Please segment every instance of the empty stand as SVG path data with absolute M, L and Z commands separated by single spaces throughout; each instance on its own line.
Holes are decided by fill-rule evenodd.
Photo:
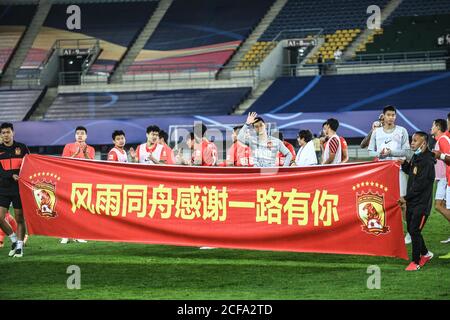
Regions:
M 26 28 L 29 24 L 36 10 L 36 5 L 0 5 L 0 75 L 9 60 L 13 51 L 16 47 Z
M 359 55 L 364 54 L 387 54 L 386 59 L 396 59 L 396 55 L 389 55 L 392 53 L 396 53 L 420 51 L 432 51 L 443 49 L 437 45 L 437 38 L 442 35 L 450 33 L 450 1 L 446 0 L 434 0 L 430 1 L 414 0 L 406 0 L 401 2 L 394 12 L 389 16 L 383 24 L 383 29 L 358 47 L 357 52 Z
M 97 62 L 92 68 L 104 71 L 110 71 L 120 59 L 136 37 L 141 29 L 150 17 L 156 6 L 156 1 L 116 3 L 84 3 L 76 4 L 80 7 L 82 14 L 81 30 L 68 30 L 66 24 L 67 15 L 66 10 L 69 4 L 54 4 L 51 9 L 22 67 L 23 69 L 38 68 L 47 55 L 49 50 L 57 39 L 78 39 L 95 38 L 100 39 L 100 46 L 102 50 Z
M 37 102 L 42 93 L 42 90 L 8 90 L 2 89 L 0 92 L 0 117 L 1 121 L 20 121 L 24 120 L 27 115 Z
M 247 97 L 252 88 L 227 88 L 225 89 L 202 89 L 159 91 L 108 93 L 90 93 L 68 94 L 59 94 L 44 116 L 44 120 L 79 119 L 99 118 L 118 119 L 145 117 L 160 115 L 186 115 L 199 114 L 206 115 L 229 114 L 242 101 Z
M 192 0 L 188 1 L 180 0 L 175 0 L 153 34 L 136 59 L 135 64 L 128 69 L 129 73 L 136 73 L 159 70 L 154 65 L 171 64 L 180 64 L 179 71 L 189 70 L 189 64 L 198 63 L 213 66 L 205 69 L 218 69 L 227 62 L 238 47 L 245 39 L 262 18 L 274 0 Z M 185 68 L 182 64 L 186 64 Z
M 269 88 L 251 107 L 249 111 L 255 111 L 259 113 L 274 112 L 278 113 L 305 112 L 325 112 L 363 110 L 381 110 L 386 104 L 392 104 L 401 109 L 441 109 L 450 108 L 450 100 L 448 96 L 448 88 L 450 88 L 450 72 L 406 72 L 400 73 L 366 74 L 317 77 L 281 78 L 277 79 Z
M 445 15 L 420 16 L 414 17 L 399 17 L 394 19 L 392 23 L 384 28 L 384 32 L 377 35 L 365 46 L 359 47 L 359 52 L 363 52 L 367 54 L 384 54 L 408 52 L 429 51 L 436 51 L 443 50 L 444 46 L 438 45 L 437 38 L 443 35 L 450 34 L 450 14 Z
M 348 0 L 344 1 L 326 0 L 320 1 L 320 3 L 307 0 L 289 0 L 273 22 L 260 39 L 260 41 L 272 41 L 281 31 L 290 30 L 297 30 L 311 28 L 323 28 L 323 34 L 332 34 L 339 30 L 360 29 L 365 28 L 367 17 L 365 13 L 368 6 L 374 3 L 370 0 Z M 382 0 L 376 2 L 382 9 L 388 2 L 388 0 Z

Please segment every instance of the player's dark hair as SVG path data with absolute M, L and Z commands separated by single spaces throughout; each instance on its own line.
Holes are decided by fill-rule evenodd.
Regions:
M 233 129 L 233 131 L 238 131 L 244 126 L 240 125 L 239 126 L 235 126 Z
M 298 136 L 300 139 L 304 139 L 306 143 L 307 143 L 312 140 L 313 136 L 311 131 L 309 130 L 301 130 L 298 132 Z
M 425 142 L 428 144 L 429 137 L 427 133 L 422 131 L 418 131 L 414 133 L 414 134 L 419 136 L 423 138 L 424 138 Z
M 148 135 L 151 132 L 157 132 L 159 135 L 160 130 L 161 131 L 159 127 L 155 125 L 151 125 L 147 127 L 146 132 Z
M 193 132 L 189 132 L 186 136 L 186 140 L 194 140 L 195 136 L 194 138 L 194 133 Z
M 262 117 L 258 116 L 259 117 L 256 117 L 253 123 L 254 124 L 261 121 L 261 122 L 265 123 L 264 119 Z
M 83 126 L 77 126 L 75 130 L 75 132 L 80 131 L 78 130 L 85 131 L 86 135 L 87 133 L 87 129 Z
M 194 135 L 198 137 L 198 138 L 202 138 L 204 137 L 207 130 L 207 128 L 205 124 L 201 123 L 196 123 L 194 126 Z M 201 136 L 198 136 L 198 133 L 201 133 Z
M 444 119 L 437 119 L 433 121 L 436 127 L 437 126 L 441 132 L 446 132 L 447 130 L 447 121 Z
M 1 130 L 9 128 L 13 131 L 14 131 L 14 128 L 12 123 L 6 122 L 4 123 L 2 123 L 0 127 L 0 131 Z
M 159 133 L 159 137 L 165 140 L 164 141 L 166 144 L 168 141 L 168 133 L 163 130 L 162 129 Z
M 336 132 L 339 127 L 339 121 L 337 119 L 331 118 L 329 119 L 328 119 L 326 123 L 327 123 L 332 130 Z
M 392 111 L 396 113 L 396 108 L 394 106 L 390 105 L 389 105 L 385 107 L 384 107 L 383 111 L 383 115 L 387 113 L 388 111 Z
M 112 134 L 112 138 L 114 141 L 117 136 L 121 136 L 121 135 L 125 136 L 125 135 L 124 131 L 120 130 L 115 130 Z

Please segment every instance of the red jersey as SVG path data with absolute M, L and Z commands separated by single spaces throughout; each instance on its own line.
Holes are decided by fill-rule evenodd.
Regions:
M 348 150 L 348 146 L 346 140 L 343 138 L 345 137 L 339 136 L 341 144 L 341 153 L 342 155 L 341 159 L 344 160 L 345 156 L 344 158 L 344 151 L 347 151 Z
M 255 164 L 253 164 L 253 159 L 251 156 L 251 150 L 249 146 L 243 145 L 239 142 L 235 142 L 230 148 L 227 153 L 227 161 L 233 162 L 234 167 L 235 166 L 240 166 L 251 167 Z
M 69 157 L 81 159 L 86 159 L 82 150 L 75 156 L 73 155 L 78 151 L 80 143 L 76 142 L 74 143 L 70 143 L 65 145 L 62 155 L 64 157 Z M 87 145 L 87 150 L 88 158 L 90 159 L 94 159 L 95 157 L 95 149 L 91 146 Z
M 276 162 L 276 166 L 284 166 L 285 159 L 286 157 L 280 152 L 278 152 L 277 155 Z M 292 159 L 295 160 L 296 156 L 296 153 L 294 147 L 289 142 L 285 141 L 283 141 L 284 145 L 288 148 L 292 155 Z
M 175 164 L 175 158 L 173 150 L 166 144 L 162 144 L 163 148 L 162 152 L 161 150 L 160 160 L 165 162 L 163 163 L 171 165 Z
M 215 144 L 211 142 L 204 140 L 199 144 L 195 144 L 192 156 L 192 163 L 195 164 L 203 166 L 213 166 L 217 164 L 217 148 Z

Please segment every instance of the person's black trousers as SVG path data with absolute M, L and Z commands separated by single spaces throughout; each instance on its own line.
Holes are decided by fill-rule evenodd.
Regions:
M 408 231 L 411 237 L 412 243 L 412 261 L 419 265 L 420 256 L 428 253 L 428 249 L 427 249 L 421 232 L 428 218 L 428 215 L 426 215 L 424 210 L 420 210 L 417 208 L 407 206 L 406 216 L 407 226 Z

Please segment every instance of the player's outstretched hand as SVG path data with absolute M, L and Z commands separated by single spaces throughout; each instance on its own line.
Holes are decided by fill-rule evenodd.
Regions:
M 129 152 L 130 156 L 134 159 L 136 156 L 136 152 L 134 148 L 132 147 L 130 147 Z
M 253 124 L 257 116 L 257 113 L 255 112 L 250 112 L 248 115 L 246 122 L 246 124 L 250 125 Z

